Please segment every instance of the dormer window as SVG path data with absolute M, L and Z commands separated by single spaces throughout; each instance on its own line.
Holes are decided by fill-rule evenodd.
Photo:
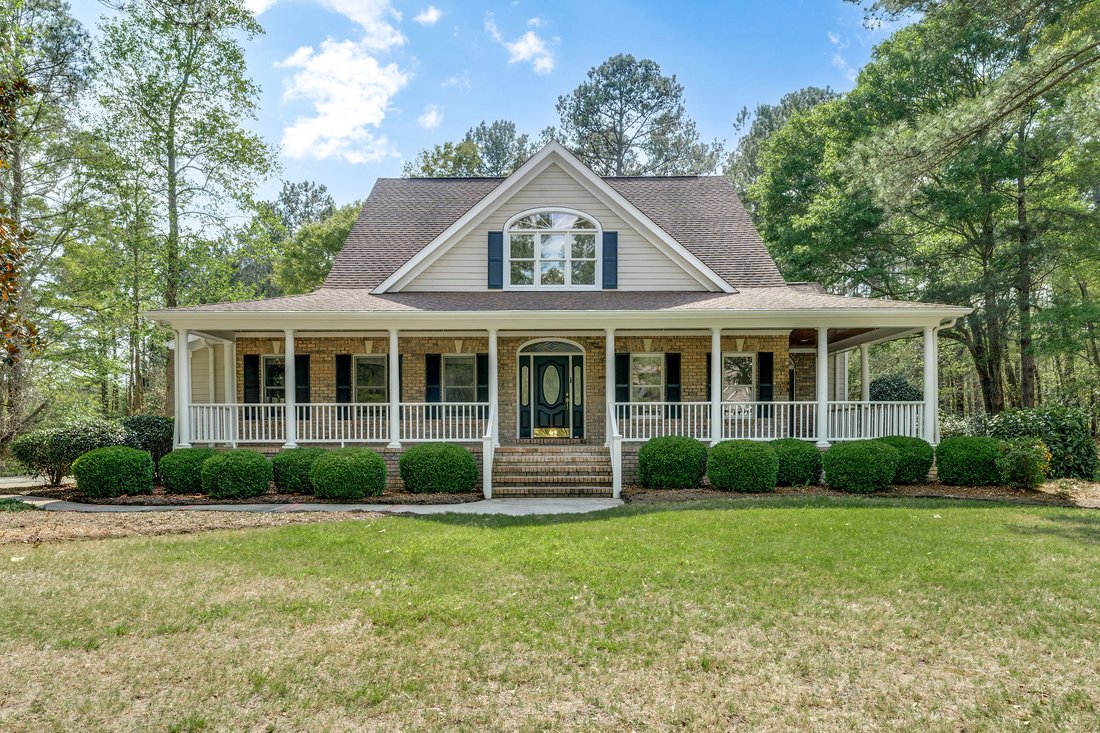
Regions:
M 600 258 L 599 253 L 600 227 L 594 220 L 581 212 L 566 210 L 545 210 L 521 214 L 509 222 L 505 231 L 506 236 L 505 249 L 509 259 L 505 269 L 510 289 L 595 289 L 599 280 Z

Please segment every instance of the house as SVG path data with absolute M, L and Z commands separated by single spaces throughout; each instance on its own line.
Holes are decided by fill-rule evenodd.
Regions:
M 311 294 L 153 311 L 149 316 L 175 331 L 176 361 L 178 445 L 253 446 L 269 450 L 304 445 L 368 445 L 385 456 L 396 483 L 396 457 L 410 444 L 432 440 L 465 443 L 480 457 L 485 496 L 553 492 L 618 494 L 621 484 L 634 480 L 637 449 L 654 435 L 685 435 L 711 442 L 734 438 L 764 440 L 790 436 L 815 441 L 823 450 L 836 441 L 899 434 L 937 440 L 937 332 L 969 311 L 955 306 L 836 296 L 811 283 L 785 283 L 729 182 L 720 176 L 599 177 L 562 146 L 551 142 L 506 179 L 379 179 L 322 287 Z M 924 335 L 923 402 L 871 402 L 865 357 L 858 400 L 849 399 L 847 355 L 854 350 L 913 334 Z

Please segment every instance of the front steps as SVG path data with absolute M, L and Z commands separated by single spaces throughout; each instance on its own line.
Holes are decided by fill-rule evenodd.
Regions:
M 514 497 L 612 497 L 612 469 L 608 449 L 602 445 L 572 444 L 531 444 L 516 446 L 501 446 L 494 452 L 493 481 L 493 496 L 497 498 Z

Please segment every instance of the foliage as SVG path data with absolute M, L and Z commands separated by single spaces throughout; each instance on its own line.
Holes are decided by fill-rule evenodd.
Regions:
M 899 451 L 887 443 L 874 440 L 858 440 L 834 444 L 823 455 L 824 478 L 829 487 L 852 493 L 870 493 L 888 488 L 898 470 L 899 458 Z
M 1001 453 L 999 440 L 989 437 L 977 437 L 961 436 L 944 440 L 935 448 L 936 464 L 940 481 L 945 485 L 976 486 L 996 485 L 1000 483 L 1001 474 L 998 462 Z
M 13 512 L 34 511 L 39 510 L 39 508 L 20 499 L 16 498 L 0 498 L 0 512 Z
M 298 494 L 313 494 L 313 488 L 309 478 L 309 472 L 315 462 L 328 451 L 324 449 L 309 447 L 284 450 L 274 455 L 271 461 L 273 470 L 273 476 L 276 489 L 279 493 Z
M 264 455 L 255 450 L 237 449 L 219 453 L 208 458 L 202 463 L 201 474 L 202 490 L 212 498 L 227 499 L 247 498 L 264 494 L 269 490 L 273 475 L 272 464 Z
M 707 475 L 712 485 L 717 489 L 756 493 L 772 491 L 776 485 L 779 467 L 779 460 L 773 448 L 767 443 L 745 440 L 731 440 L 721 442 L 711 448 L 707 460 Z
M 342 247 L 358 217 L 363 205 L 357 201 L 335 210 L 323 220 L 305 222 L 284 245 L 274 265 L 275 283 L 283 294 L 296 294 L 310 292 L 322 284 L 330 269 L 336 255 Z
M 894 374 L 876 378 L 871 381 L 869 387 L 869 396 L 872 401 L 919 401 L 923 399 L 923 394 L 922 390 L 909 382 L 903 375 Z
M 1050 474 L 1051 462 L 1051 453 L 1041 440 L 1030 438 L 1016 438 L 1001 442 L 998 460 L 998 468 L 1002 482 L 1015 488 L 1027 490 L 1037 488 L 1042 485 Z
M 572 93 L 558 97 L 556 108 L 561 119 L 560 129 L 566 145 L 600 176 L 643 175 L 681 175 L 709 173 L 716 168 L 723 146 L 719 141 L 701 142 L 696 125 L 687 115 L 683 97 L 684 88 L 673 76 L 663 76 L 657 62 L 646 59 L 639 60 L 628 54 L 619 54 L 588 70 L 586 79 Z
M 876 440 L 897 449 L 898 455 L 898 464 L 892 480 L 893 484 L 915 484 L 925 482 L 933 464 L 933 448 L 928 442 L 920 438 L 904 436 L 886 436 Z
M 218 454 L 217 450 L 204 447 L 193 447 L 191 448 L 179 448 L 170 452 L 161 459 L 159 466 L 160 477 L 164 488 L 167 493 L 178 494 L 199 494 L 203 492 L 203 486 L 202 467 L 206 460 Z
M 990 435 L 1001 439 L 1034 438 L 1042 441 L 1051 453 L 1050 474 L 1053 478 L 1077 478 L 1093 480 L 1100 469 L 1096 447 L 1090 432 L 1087 416 L 1081 409 L 1057 406 L 1044 406 L 1039 408 L 1006 410 L 990 420 Z
M 406 490 L 415 493 L 442 492 L 451 493 L 474 491 L 477 483 L 478 470 L 477 463 L 472 453 L 463 446 L 446 443 L 426 443 L 409 448 L 401 455 L 399 461 L 399 473 Z
M 962 416 L 941 411 L 939 418 L 941 439 L 960 436 L 984 436 L 989 434 L 989 419 L 984 413 L 968 416 Z
M 58 427 L 40 429 L 23 435 L 13 441 L 11 448 L 14 456 L 35 475 L 44 476 L 50 486 L 60 485 L 62 479 L 70 473 L 73 462 L 82 455 L 97 448 L 126 445 L 128 435 L 118 423 L 95 419 L 74 421 Z
M 105 498 L 131 494 L 149 494 L 153 491 L 154 462 L 149 452 L 125 446 L 111 446 L 92 450 L 82 455 L 73 463 L 72 470 L 76 480 L 78 490 L 89 497 Z
M 818 483 L 822 470 L 822 453 L 812 442 L 793 438 L 786 438 L 770 441 L 770 445 L 776 454 L 779 462 L 776 482 L 778 486 L 804 486 Z
M 654 488 L 695 488 L 699 486 L 706 470 L 707 460 L 707 447 L 702 441 L 682 436 L 653 437 L 642 445 L 638 452 L 637 461 L 637 469 L 640 482 L 644 486 Z
M 160 460 L 172 450 L 174 437 L 174 418 L 155 415 L 131 415 L 121 419 L 120 423 L 127 434 L 127 444 L 138 449 L 148 451 L 152 456 L 155 468 L 159 466 Z
M 351 447 L 329 451 L 317 460 L 310 469 L 309 478 L 317 497 L 327 499 L 359 500 L 369 495 L 377 496 L 382 494 L 385 488 L 387 471 L 384 459 L 378 453 L 365 448 Z
M 519 134 L 514 122 L 501 119 L 490 123 L 482 122 L 467 131 L 463 139 L 457 142 L 448 141 L 422 151 L 412 160 L 404 163 L 403 172 L 404 177 L 501 177 L 509 175 L 549 140 L 545 132 L 538 141 L 532 142 L 528 134 Z

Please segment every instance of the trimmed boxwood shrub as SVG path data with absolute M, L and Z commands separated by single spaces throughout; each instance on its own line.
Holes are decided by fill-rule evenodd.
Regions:
M 386 466 L 382 457 L 374 451 L 364 448 L 352 447 L 328 451 L 325 455 L 316 460 L 310 470 L 309 475 L 316 496 L 329 499 L 360 499 L 369 495 L 379 495 L 383 492 L 386 482 Z
M 272 463 L 262 454 L 253 450 L 237 449 L 215 454 L 207 459 L 202 465 L 201 474 L 203 492 L 214 498 L 232 499 L 254 497 L 268 492 L 273 476 Z
M 777 456 L 779 463 L 777 481 L 777 486 L 799 486 L 815 484 L 819 481 L 822 468 L 822 453 L 812 442 L 793 438 L 785 438 L 771 441 L 769 444 Z
M 147 494 L 153 491 L 153 461 L 149 452 L 123 446 L 111 446 L 92 450 L 82 455 L 73 463 L 72 470 L 77 482 L 77 489 L 89 497 L 104 498 L 130 494 Z
M 1000 441 L 991 437 L 959 436 L 942 441 L 935 450 L 936 462 L 940 481 L 948 485 L 972 486 L 1000 485 L 1000 471 L 998 464 L 1000 453 Z
M 277 490 L 282 493 L 301 494 L 313 494 L 313 487 L 309 479 L 309 472 L 314 462 L 327 452 L 324 448 L 307 447 L 285 450 L 278 453 L 272 458 L 272 465 L 274 482 Z
M 1001 442 L 998 466 L 1002 481 L 1012 487 L 1025 490 L 1036 489 L 1044 483 L 1050 472 L 1051 460 L 1051 453 L 1042 441 L 1032 438 L 1019 438 Z
M 1041 440 L 1051 452 L 1050 476 L 1054 478 L 1077 478 L 1093 480 L 1100 471 L 1100 461 L 1090 432 L 1088 417 L 1082 409 L 1057 406 L 1044 406 L 1035 408 L 1006 410 L 990 419 L 990 435 L 1002 439 L 1029 438 Z
M 765 492 L 772 491 L 776 485 L 779 464 L 779 460 L 771 446 L 766 443 L 746 440 L 729 440 L 717 444 L 710 450 L 707 461 L 707 475 L 714 488 L 744 492 Z
M 161 459 L 159 472 L 162 484 L 166 492 L 177 494 L 198 494 L 203 492 L 202 467 L 207 459 L 219 453 L 215 449 L 202 447 L 180 448 L 167 454 Z
M 473 491 L 476 487 L 478 470 L 476 460 L 471 452 L 463 446 L 447 443 L 426 443 L 409 448 L 399 458 L 399 473 L 407 490 L 414 493 L 452 493 Z
M 10 447 L 14 456 L 36 476 L 44 476 L 51 486 L 59 485 L 64 477 L 71 473 L 72 463 L 83 454 L 100 447 L 119 446 L 127 444 L 127 435 L 119 422 L 91 419 L 74 421 L 58 427 L 36 430 L 16 438 Z
M 823 454 L 823 464 L 825 481 L 830 487 L 852 493 L 869 493 L 887 488 L 896 474 L 899 462 L 899 451 L 891 446 L 878 440 L 857 440 L 835 444 Z
M 899 459 L 896 471 L 892 479 L 892 483 L 899 484 L 914 484 L 926 481 L 933 462 L 933 447 L 926 441 L 917 437 L 899 436 L 886 436 L 878 439 L 879 442 L 889 445 L 897 450 L 899 454 Z
M 911 383 L 901 373 L 883 376 L 872 380 L 869 385 L 869 398 L 874 401 L 919 401 L 923 399 L 923 393 L 921 389 Z
M 159 477 L 159 461 L 172 450 L 174 437 L 174 422 L 173 418 L 156 415 L 133 415 L 122 418 L 120 422 L 127 435 L 127 444 L 135 448 L 149 452 L 154 462 L 155 474 Z
M 699 440 L 682 436 L 653 437 L 639 448 L 637 468 L 639 479 L 643 486 L 654 488 L 695 488 L 699 486 L 706 470 L 707 460 L 707 446 Z

